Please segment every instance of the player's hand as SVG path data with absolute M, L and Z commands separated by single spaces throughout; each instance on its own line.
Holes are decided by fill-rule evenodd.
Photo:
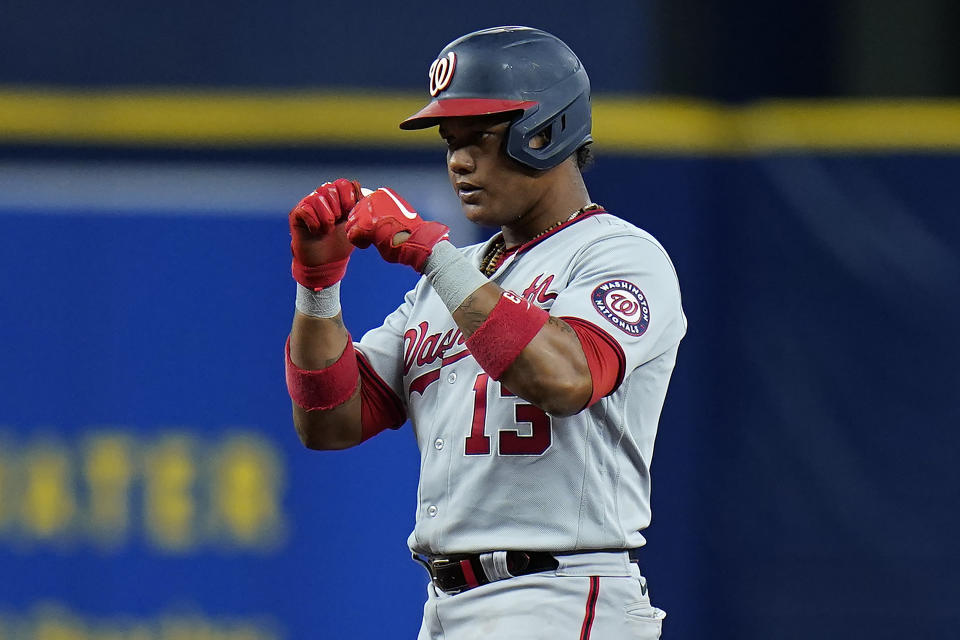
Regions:
M 347 239 L 361 249 L 373 244 L 384 259 L 390 262 L 406 264 L 421 272 L 423 265 L 436 243 L 448 236 L 449 228 L 441 223 L 423 220 L 411 206 L 391 189 L 381 188 L 361 199 L 349 214 L 346 223 Z M 409 238 L 399 234 L 410 233 Z
M 307 288 L 318 290 L 331 286 L 343 278 L 353 246 L 347 239 L 344 224 L 348 213 L 363 196 L 359 183 L 341 178 L 324 184 L 302 199 L 289 213 L 289 220 L 293 258 L 292 271 L 294 279 Z

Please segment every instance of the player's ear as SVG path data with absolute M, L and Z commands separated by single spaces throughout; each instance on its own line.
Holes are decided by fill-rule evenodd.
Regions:
M 550 141 L 550 127 L 548 127 L 543 130 L 531 138 L 528 143 L 528 147 L 532 149 L 541 149 L 547 146 Z

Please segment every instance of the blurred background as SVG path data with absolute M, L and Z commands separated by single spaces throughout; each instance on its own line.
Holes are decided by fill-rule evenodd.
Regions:
M 0 28 L 0 640 L 415 638 L 424 597 L 425 573 L 408 558 L 405 542 L 413 523 L 418 456 L 409 427 L 382 435 L 351 452 L 322 453 L 303 450 L 291 426 L 281 353 L 293 311 L 286 213 L 303 194 L 339 175 L 397 188 L 426 216 L 448 222 L 461 245 L 491 233 L 464 225 L 444 172 L 444 149 L 434 132 L 400 132 L 395 125 L 427 100 L 427 67 L 444 44 L 465 32 L 501 24 L 529 24 L 557 34 L 579 54 L 593 80 L 596 165 L 586 176 L 593 200 L 655 234 L 669 250 L 679 272 L 689 324 L 662 419 L 653 468 L 653 521 L 641 564 L 656 603 L 668 611 L 664 638 L 960 638 L 960 471 L 960 339 L 960 5 L 952 0 L 742 0 L 661 0 L 441 3 L 207 2 L 7 2 Z M 354 337 L 377 325 L 414 282 L 413 273 L 357 251 L 344 286 L 345 319 Z

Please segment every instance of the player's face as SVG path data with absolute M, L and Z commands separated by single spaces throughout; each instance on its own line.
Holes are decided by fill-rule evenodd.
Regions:
M 521 165 L 506 154 L 505 143 L 510 120 L 500 114 L 491 116 L 451 117 L 441 120 L 439 133 L 447 144 L 447 164 L 449 177 L 467 218 L 475 223 L 491 226 L 508 226 L 528 213 L 542 197 L 547 185 L 537 179 L 538 173 Z

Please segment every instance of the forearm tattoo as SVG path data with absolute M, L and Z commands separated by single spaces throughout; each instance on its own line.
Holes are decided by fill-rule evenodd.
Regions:
M 346 330 L 345 325 L 342 318 L 342 314 L 339 314 L 329 319 L 340 329 Z M 328 367 L 332 365 L 339 360 L 340 355 L 326 361 L 324 368 Z M 349 333 L 348 338 L 349 340 Z
M 459 307 L 458 310 L 462 315 L 461 329 L 466 337 L 472 335 L 486 320 L 490 311 L 484 311 L 478 307 L 478 302 L 476 294 L 470 294 Z

